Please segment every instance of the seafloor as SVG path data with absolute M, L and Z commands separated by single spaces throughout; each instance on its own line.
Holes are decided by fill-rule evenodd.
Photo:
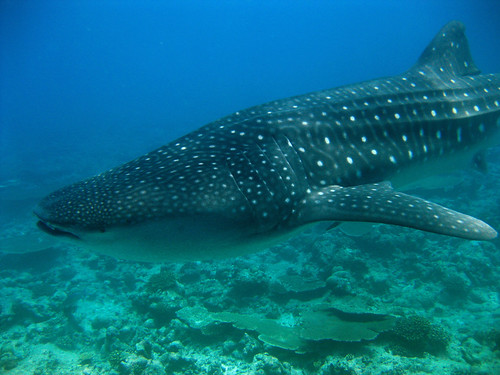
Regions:
M 219 261 L 178 264 L 148 264 L 118 260 L 66 246 L 51 246 L 34 227 L 34 220 L 28 215 L 0 226 L 0 244 L 12 248 L 39 248 L 38 253 L 0 254 L 0 374 L 225 374 L 330 374 L 500 374 L 500 241 L 474 242 L 430 234 L 404 228 L 377 225 L 364 235 L 348 236 L 337 228 L 327 232 L 320 228 L 310 230 L 289 242 L 254 255 Z M 490 163 L 488 174 L 471 171 L 449 180 L 446 187 L 418 189 L 413 192 L 444 205 L 472 214 L 500 229 L 500 167 Z

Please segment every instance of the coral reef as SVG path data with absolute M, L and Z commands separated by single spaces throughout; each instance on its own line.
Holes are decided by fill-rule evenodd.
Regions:
M 160 272 L 156 274 L 151 275 L 144 287 L 150 292 L 166 292 L 176 287 L 177 286 L 176 275 L 171 271 L 165 269 Z
M 450 335 L 440 326 L 431 324 L 428 318 L 418 316 L 411 316 L 397 320 L 392 332 L 396 339 L 395 341 L 396 345 L 392 347 L 395 354 L 410 356 L 415 356 L 422 355 L 426 352 L 433 354 L 438 354 L 445 350 L 450 341 Z

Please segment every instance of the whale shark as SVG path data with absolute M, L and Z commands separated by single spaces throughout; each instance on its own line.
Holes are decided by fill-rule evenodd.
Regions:
M 84 247 L 117 257 L 143 261 L 188 261 L 240 255 L 260 250 L 289 238 L 306 227 L 321 222 L 365 222 L 389 224 L 473 240 L 489 240 L 497 237 L 497 231 L 483 221 L 393 188 L 424 177 L 465 165 L 478 157 L 484 149 L 497 144 L 500 125 L 500 74 L 481 74 L 472 59 L 463 23 L 452 21 L 442 28 L 423 52 L 415 65 L 402 74 L 273 101 L 230 114 L 136 159 L 98 175 L 62 188 L 44 197 L 34 209 L 38 227 L 48 233 Z

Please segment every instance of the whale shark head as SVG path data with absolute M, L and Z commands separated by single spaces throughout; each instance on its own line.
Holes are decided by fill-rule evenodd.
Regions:
M 211 259 L 249 253 L 273 245 L 292 234 L 289 228 L 279 228 L 282 213 L 279 204 L 272 199 L 279 191 L 273 192 L 270 185 L 276 178 L 271 171 L 261 170 L 259 175 L 246 164 L 247 160 L 239 147 L 246 147 L 240 142 L 241 134 L 229 131 L 233 140 L 218 135 L 221 125 L 217 122 L 125 164 L 94 177 L 62 188 L 46 196 L 33 210 L 39 220 L 37 226 L 45 232 L 84 247 L 121 258 L 152 261 L 167 260 L 190 260 Z M 252 136 L 249 128 L 245 135 Z M 266 181 L 257 182 L 263 178 L 270 178 Z
M 153 261 L 210 259 L 253 252 L 281 241 L 307 225 L 322 221 L 356 221 L 394 224 L 452 236 L 480 240 L 492 239 L 497 235 L 495 230 L 480 220 L 410 195 L 395 191 L 387 181 L 414 180 L 426 175 L 429 170 L 441 171 L 478 155 L 480 151 L 494 143 L 500 127 L 500 78 L 498 74 L 481 75 L 471 58 L 463 25 L 455 20 L 444 27 L 425 50 L 415 66 L 404 74 L 275 101 L 243 110 L 222 118 L 130 162 L 91 178 L 60 189 L 42 199 L 34 211 L 39 220 L 38 226 L 47 233 L 105 253 L 124 258 Z

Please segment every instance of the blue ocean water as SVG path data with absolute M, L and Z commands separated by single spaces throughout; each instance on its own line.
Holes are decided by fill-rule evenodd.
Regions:
M 142 365 L 141 357 L 155 364 L 148 373 L 210 373 L 219 374 L 256 373 L 334 373 L 344 366 L 349 373 L 364 373 L 361 356 L 384 359 L 385 366 L 410 372 L 408 363 L 423 372 L 491 371 L 498 368 L 499 333 L 490 330 L 499 323 L 498 243 L 484 245 L 413 234 L 382 229 L 375 247 L 369 239 L 325 238 L 317 244 L 317 233 L 308 233 L 297 248 L 284 247 L 271 254 L 263 267 L 258 256 L 228 263 L 157 266 L 130 263 L 53 247 L 39 259 L 29 254 L 2 255 L 0 277 L 5 293 L 0 292 L 0 336 L 13 347 L 0 346 L 0 371 L 36 371 L 40 373 L 138 373 L 120 362 Z M 39 241 L 31 211 L 37 200 L 54 189 L 117 166 L 224 115 L 271 100 L 403 72 L 413 65 L 427 43 L 446 22 L 456 19 L 465 23 L 474 61 L 483 72 L 500 72 L 500 5 L 496 0 L 390 1 L 278 1 L 50 1 L 1 0 L 0 5 L 0 230 L 5 238 L 17 238 L 7 246 L 32 247 L 26 241 Z M 292 288 L 271 304 L 277 266 L 285 261 L 287 269 L 306 278 L 328 280 L 335 296 L 361 296 L 396 307 L 386 313 L 421 316 L 450 330 L 452 349 L 435 355 L 443 361 L 400 355 L 406 348 L 399 342 L 392 358 L 383 345 L 349 350 L 323 347 L 306 359 L 261 346 L 255 335 L 241 337 L 231 330 L 228 340 L 200 334 L 176 318 L 190 296 L 211 311 L 233 310 L 236 304 L 247 314 L 268 308 L 267 318 L 290 317 L 305 296 Z M 472 208 L 498 225 L 498 215 L 487 208 L 498 207 L 498 148 L 488 154 L 489 176 L 462 176 L 466 180 L 446 190 L 430 190 L 443 202 L 457 202 L 465 212 L 471 199 L 479 202 Z M 177 274 L 171 282 L 170 307 L 165 307 L 166 296 L 145 296 L 151 275 Z M 223 346 L 218 364 L 207 360 L 207 348 Z M 55 327 L 62 337 L 78 337 L 73 346 L 46 333 Z M 111 295 L 123 293 L 127 302 L 99 303 Z M 486 328 L 471 330 L 468 324 L 475 316 Z M 394 253 L 397 257 L 395 278 L 388 278 Z M 39 352 L 37 348 L 52 350 L 56 363 Z M 341 251 L 334 257 L 326 247 L 328 242 Z M 194 358 L 204 358 L 207 367 L 196 367 Z M 462 331 L 449 322 L 464 320 Z M 225 300 L 217 300 L 212 294 L 229 294 Z M 39 362 L 29 362 L 30 349 Z M 176 355 L 160 361 L 167 351 Z M 54 317 L 64 321 L 51 326 Z M 455 348 L 466 347 L 467 355 Z M 198 350 L 199 357 L 186 354 Z M 307 363 L 312 357 L 318 366 Z M 24 241 L 18 233 L 28 233 Z M 121 360 L 110 359 L 111 352 Z M 471 304 L 460 305 L 461 298 Z M 43 243 L 35 249 L 48 248 Z

